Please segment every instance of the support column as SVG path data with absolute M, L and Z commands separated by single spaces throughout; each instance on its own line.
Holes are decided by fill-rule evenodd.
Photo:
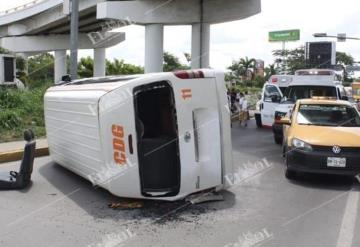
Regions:
M 55 53 L 54 76 L 54 82 L 55 84 L 61 81 L 62 77 L 67 74 L 66 63 L 66 50 L 56 50 Z
M 94 77 L 104 77 L 106 74 L 106 49 L 104 48 L 97 48 L 95 49 L 94 50 L 94 69 L 93 73 Z
M 161 24 L 150 24 L 145 26 L 145 73 L 163 72 L 163 54 L 164 26 Z
M 200 24 L 201 23 L 197 23 L 192 25 L 192 43 L 191 54 L 192 58 L 191 63 L 191 69 L 208 68 L 210 65 L 210 24 L 206 23 Z

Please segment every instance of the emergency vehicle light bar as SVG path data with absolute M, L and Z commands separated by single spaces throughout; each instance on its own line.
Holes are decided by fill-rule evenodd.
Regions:
M 196 71 L 194 70 L 190 70 L 192 71 L 180 71 L 174 72 L 174 75 L 179 78 L 182 79 L 201 79 L 205 78 L 204 72 L 200 70 Z
M 332 97 L 320 96 L 313 96 L 312 99 L 315 100 L 337 100 L 337 98 L 336 97 Z

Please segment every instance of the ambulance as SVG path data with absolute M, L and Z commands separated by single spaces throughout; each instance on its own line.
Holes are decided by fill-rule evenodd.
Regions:
M 255 116 L 257 127 L 266 127 L 271 128 L 274 120 L 274 115 L 275 109 L 279 104 L 284 92 L 288 86 L 292 83 L 294 75 L 272 75 L 267 82 L 263 85 L 262 93 L 260 99 L 257 103 L 256 107 Z
M 230 114 L 223 73 L 210 70 L 196 70 L 165 73 L 86 79 L 73 81 L 49 88 L 44 96 L 46 129 L 51 158 L 57 163 L 82 177 L 120 197 L 175 201 L 181 199 L 191 194 L 203 191 L 224 189 L 230 186 L 233 171 Z
M 327 69 L 305 69 L 296 71 L 291 85 L 287 88 L 281 101 L 275 109 L 274 118 L 272 127 L 274 140 L 276 144 L 283 144 L 283 125 L 279 122 L 285 116 L 290 114 L 297 100 L 303 99 L 307 99 L 315 97 L 321 97 L 348 100 L 344 87 L 335 71 Z

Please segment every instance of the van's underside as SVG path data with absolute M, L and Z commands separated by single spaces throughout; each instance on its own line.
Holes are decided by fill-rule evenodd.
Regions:
M 180 162 L 178 138 L 178 134 L 176 110 L 174 96 L 172 88 L 167 82 L 163 81 L 137 87 L 134 90 L 134 101 L 136 122 L 139 168 L 142 195 L 146 197 L 164 197 L 175 196 L 179 193 L 180 187 Z

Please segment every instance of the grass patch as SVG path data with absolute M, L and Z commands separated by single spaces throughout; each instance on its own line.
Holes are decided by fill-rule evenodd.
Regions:
M 24 130 L 30 128 L 34 131 L 37 137 L 44 137 L 46 134 L 45 130 L 44 113 L 43 106 L 44 108 L 43 97 L 49 85 L 47 84 L 40 87 L 34 88 L 24 91 L 13 89 L 6 89 L 0 90 L 0 142 L 5 142 L 17 140 L 22 140 Z

